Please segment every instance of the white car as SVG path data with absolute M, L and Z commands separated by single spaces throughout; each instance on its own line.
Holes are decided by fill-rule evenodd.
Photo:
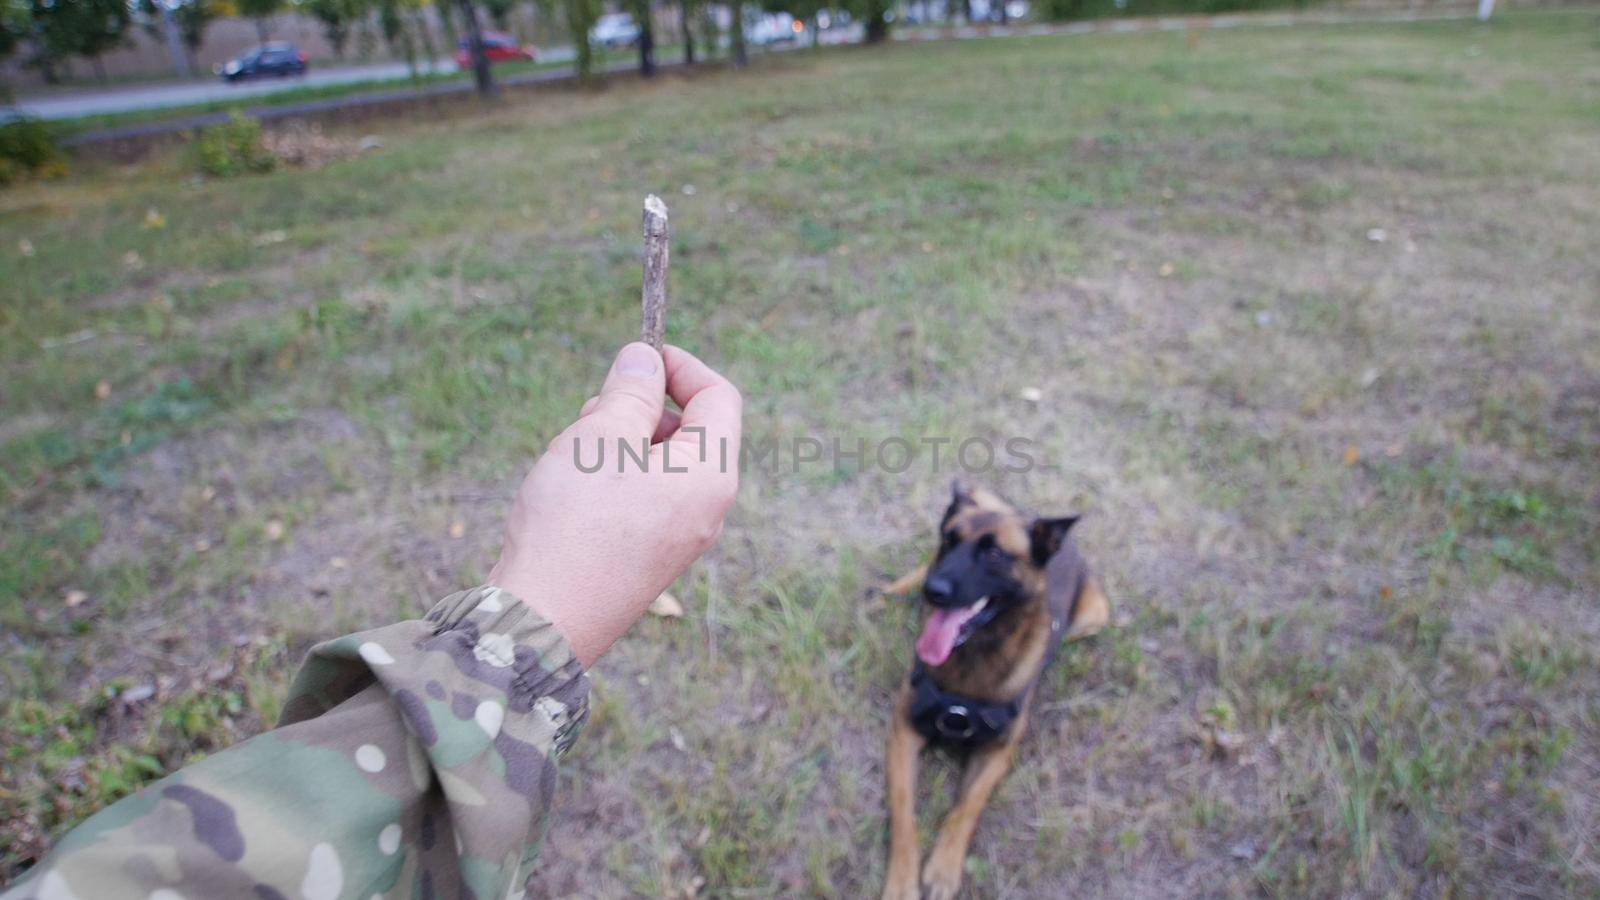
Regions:
M 640 29 L 628 13 L 610 13 L 602 15 L 591 29 L 589 37 L 591 42 L 609 48 L 620 48 L 633 46 L 640 38 Z
M 787 12 L 746 16 L 745 36 L 747 43 L 756 46 L 766 46 L 774 44 L 795 41 L 804 30 L 804 25 Z

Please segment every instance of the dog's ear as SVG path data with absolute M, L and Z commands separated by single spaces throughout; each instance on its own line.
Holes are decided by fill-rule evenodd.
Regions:
M 960 477 L 953 480 L 951 487 L 951 501 L 941 519 L 941 530 L 963 506 L 975 504 L 971 487 Z
M 953 506 L 969 504 L 974 502 L 971 486 L 963 479 L 958 477 L 952 480 L 951 488 L 952 496 L 951 502 Z
M 1029 527 L 1030 549 L 1032 559 L 1035 565 L 1043 567 L 1060 548 L 1068 532 L 1079 519 L 1078 515 L 1058 518 L 1036 518 Z

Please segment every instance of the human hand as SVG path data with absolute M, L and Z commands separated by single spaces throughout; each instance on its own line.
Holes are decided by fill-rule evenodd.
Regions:
M 583 666 L 590 666 L 696 558 L 716 542 L 737 489 L 742 400 L 735 386 L 688 352 L 669 344 L 661 355 L 644 343 L 632 343 L 621 349 L 599 393 L 584 404 L 578 419 L 550 443 L 518 490 L 509 518 L 501 556 L 487 582 L 512 592 L 563 632 Z M 664 408 L 667 394 L 681 407 L 681 413 Z

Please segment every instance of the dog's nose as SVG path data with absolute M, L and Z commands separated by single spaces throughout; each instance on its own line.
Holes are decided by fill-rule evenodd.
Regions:
M 932 575 L 927 578 L 924 588 L 925 595 L 931 600 L 937 601 L 950 599 L 954 591 L 954 584 L 948 577 L 937 575 Z

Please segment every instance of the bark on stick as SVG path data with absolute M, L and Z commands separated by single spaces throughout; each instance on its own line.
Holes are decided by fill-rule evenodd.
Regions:
M 668 209 L 660 198 L 652 194 L 645 199 L 643 210 L 643 233 L 645 249 L 643 273 L 641 340 L 649 344 L 659 352 L 663 346 L 667 299 L 666 286 L 668 266 Z

